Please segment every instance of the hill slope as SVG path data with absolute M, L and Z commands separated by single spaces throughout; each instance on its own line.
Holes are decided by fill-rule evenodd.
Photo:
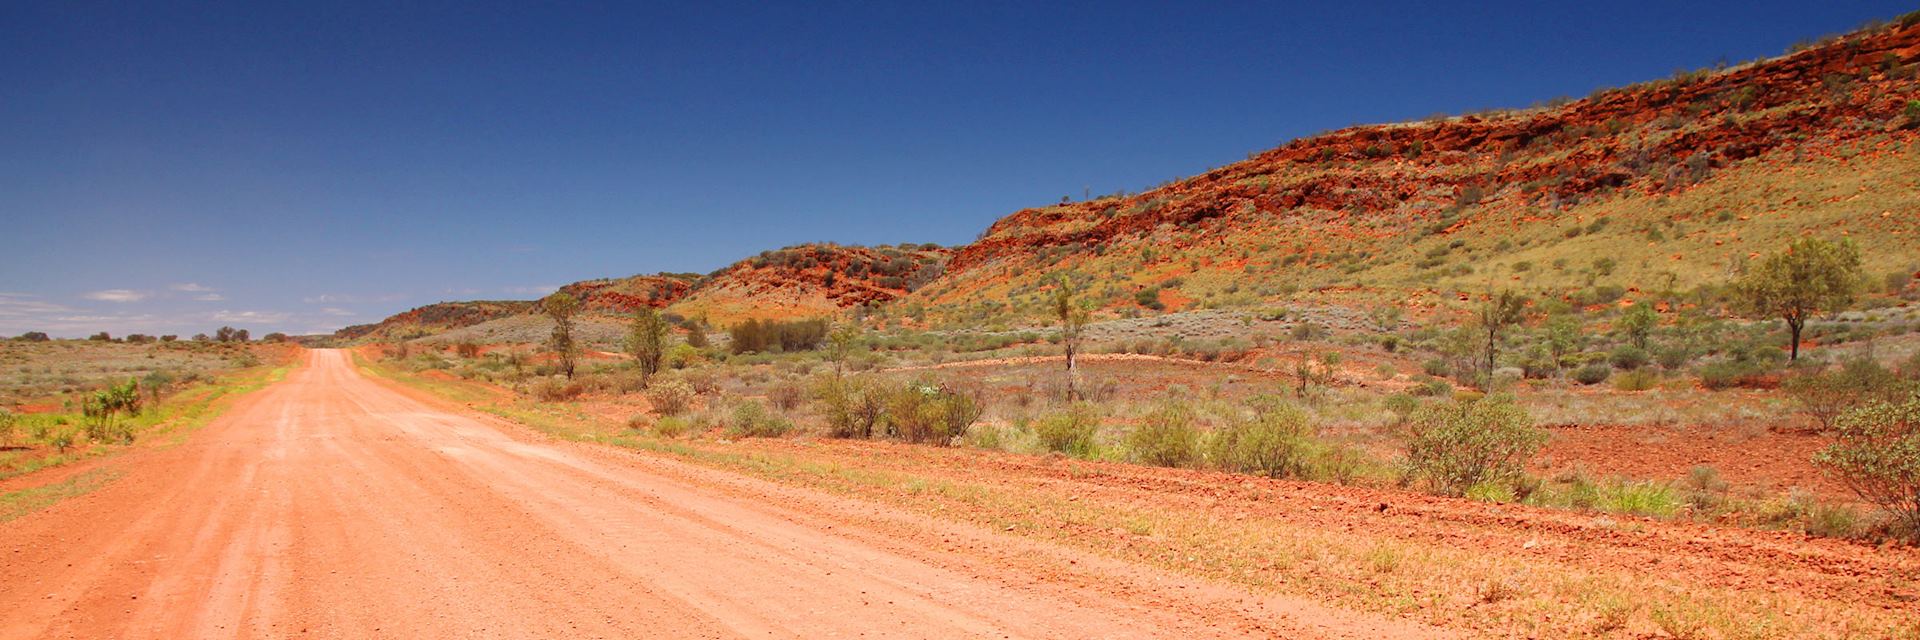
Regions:
M 866 247 L 814 244 L 796 246 L 765 252 L 722 269 L 691 294 L 670 307 L 676 313 L 691 318 L 702 318 L 715 325 L 728 325 L 751 318 L 758 319 L 830 316 L 851 308 L 886 304 L 939 277 L 953 252 L 937 245 L 907 245 Z
M 1000 220 L 953 258 L 946 276 L 902 301 L 957 322 L 1024 313 L 1035 308 L 1047 280 L 1064 274 L 1080 282 L 1112 313 L 1143 307 L 1242 306 L 1315 292 L 1349 298 L 1358 290 L 1397 300 L 1411 294 L 1438 299 L 1500 285 L 1570 291 L 1608 282 L 1685 288 L 1722 279 L 1739 260 L 1801 234 L 1852 235 L 1863 244 L 1871 273 L 1911 269 L 1920 222 L 1920 169 L 1914 145 L 1920 120 L 1920 22 L 1909 16 L 1903 25 L 1856 34 L 1792 55 L 1724 70 L 1692 72 L 1543 109 L 1350 128 L 1290 143 L 1234 164 L 1143 193 L 1023 210 Z

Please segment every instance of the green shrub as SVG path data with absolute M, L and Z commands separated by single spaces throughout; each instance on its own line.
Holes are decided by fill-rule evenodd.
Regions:
M 1423 408 L 1411 420 L 1406 456 L 1409 471 L 1414 478 L 1422 480 L 1431 491 L 1459 496 L 1473 486 L 1489 482 L 1506 481 L 1518 476 L 1525 462 L 1546 443 L 1547 433 L 1531 426 L 1531 417 L 1508 396 L 1496 395 L 1472 401 L 1455 401 Z
M 1299 477 L 1307 474 L 1314 435 L 1306 413 L 1293 405 L 1275 397 L 1260 397 L 1253 400 L 1250 414 L 1233 416 L 1225 426 L 1214 433 L 1209 443 L 1209 458 L 1214 465 L 1224 470 L 1265 475 L 1271 477 Z M 1411 397 L 1399 396 L 1412 402 Z
M 1382 401 L 1383 407 L 1395 416 L 1395 423 L 1405 423 L 1420 406 L 1420 401 L 1411 395 L 1404 393 L 1397 393 L 1386 396 Z
M 13 445 L 19 421 L 17 416 L 4 408 L 0 408 L 0 447 L 8 447 Z
M 956 437 L 961 436 L 984 413 L 981 403 L 973 396 L 926 381 L 918 381 L 895 389 L 887 395 L 884 408 L 885 418 L 894 435 L 909 442 L 947 445 Z
M 1793 377 L 1783 383 L 1782 388 L 1803 412 L 1815 419 L 1824 430 L 1833 428 L 1835 420 L 1844 412 L 1866 403 L 1893 403 L 1905 398 L 1913 386 L 1871 358 L 1856 358 L 1846 362 L 1838 370 L 1817 372 Z
M 1194 459 L 1200 435 L 1194 426 L 1195 415 L 1191 407 L 1176 400 L 1163 404 L 1147 415 L 1138 426 L 1128 435 L 1127 444 L 1131 455 L 1136 461 L 1159 466 L 1176 467 L 1185 466 Z
M 677 416 L 683 414 L 690 408 L 695 395 L 693 387 L 687 381 L 676 378 L 663 378 L 651 384 L 645 393 L 649 403 L 654 411 L 664 416 Z
M 1612 377 L 1612 385 L 1616 390 L 1630 392 L 1639 392 L 1649 390 L 1657 386 L 1660 377 L 1652 371 L 1642 369 L 1625 372 Z
M 1765 361 L 1754 359 L 1742 359 L 1736 358 L 1713 362 L 1699 367 L 1696 371 L 1703 386 L 1709 389 L 1718 390 L 1739 387 L 1758 387 L 1764 385 L 1764 381 L 1776 368 Z
M 1852 538 L 1860 535 L 1862 528 L 1861 519 L 1858 513 L 1849 506 L 1824 502 L 1816 502 L 1808 508 L 1801 530 L 1810 535 L 1834 538 Z
M 1665 346 L 1656 350 L 1654 357 L 1661 367 L 1670 371 L 1679 369 L 1686 365 L 1694 357 L 1692 351 L 1684 346 Z
M 1843 413 L 1833 423 L 1838 433 L 1835 442 L 1814 455 L 1813 461 L 1830 475 L 1839 479 L 1863 499 L 1888 511 L 1910 531 L 1920 532 L 1920 394 L 1915 394 L 1899 404 L 1878 402 Z
M 1632 345 L 1623 345 L 1614 349 L 1609 355 L 1609 362 L 1616 368 L 1624 370 L 1636 370 L 1646 365 L 1651 357 L 1645 349 Z
M 767 392 L 768 399 L 773 403 L 774 407 L 782 411 L 793 411 L 801 406 L 803 398 L 803 391 L 798 383 L 791 381 L 782 381 L 771 386 Z
M 1515 501 L 1515 493 L 1510 482 L 1490 481 L 1473 485 L 1464 492 L 1464 497 L 1477 501 L 1496 503 L 1510 503 Z
M 1045 416 L 1034 423 L 1034 433 L 1039 442 L 1048 450 L 1078 457 L 1089 457 L 1094 448 L 1094 438 L 1098 430 L 1100 418 L 1098 410 L 1089 403 L 1076 403 L 1065 411 Z
M 538 399 L 545 402 L 556 402 L 574 399 L 584 393 L 584 387 L 581 383 L 555 377 L 549 377 L 535 383 L 532 388 L 533 395 Z
M 692 430 L 692 424 L 687 418 L 675 415 L 661 417 L 651 425 L 651 432 L 658 437 L 673 439 L 681 437 Z
M 1601 507 L 1604 511 L 1659 518 L 1670 518 L 1678 509 L 1681 502 L 1672 487 L 1663 483 L 1646 481 L 1620 483 L 1607 488 L 1602 495 Z
M 995 426 L 986 424 L 978 424 L 968 429 L 963 440 L 967 447 L 989 450 L 1000 450 L 1004 448 L 1001 429 Z
M 1595 362 L 1586 365 L 1576 370 L 1573 376 L 1578 383 L 1589 385 L 1598 384 L 1607 380 L 1612 375 L 1612 368 L 1605 363 Z
M 771 413 L 761 402 L 750 400 L 744 400 L 734 403 L 728 425 L 728 433 L 735 437 L 780 437 L 792 430 L 793 424 L 784 417 Z
M 883 414 L 883 399 L 881 394 L 868 379 L 861 377 L 849 377 L 830 376 L 822 378 L 815 388 L 815 393 L 828 427 L 828 436 L 839 438 L 871 438 Z
M 78 429 L 71 427 L 59 427 L 51 430 L 50 434 L 44 439 L 47 443 L 55 448 L 58 453 L 66 453 L 74 444 L 78 435 Z

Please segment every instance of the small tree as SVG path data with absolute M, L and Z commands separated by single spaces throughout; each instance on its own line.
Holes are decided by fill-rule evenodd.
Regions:
M 1751 314 L 1784 319 L 1790 331 L 1790 360 L 1797 360 L 1802 333 L 1808 320 L 1815 315 L 1842 310 L 1853 303 L 1861 286 L 1861 260 L 1857 246 L 1849 239 L 1837 243 L 1818 238 L 1805 238 L 1793 243 L 1784 251 L 1770 255 L 1745 271 L 1734 287 L 1742 307 Z
M 11 447 L 14 443 L 15 435 L 18 423 L 18 416 L 4 408 L 0 408 L 0 448 Z
M 1415 413 L 1410 422 L 1407 449 L 1408 470 L 1415 477 L 1424 481 L 1431 490 L 1448 495 L 1464 495 L 1470 488 L 1483 483 L 1510 479 L 1519 475 L 1525 462 L 1545 444 L 1548 434 L 1532 426 L 1527 412 L 1505 396 L 1490 396 L 1473 400 L 1461 400 L 1427 407 Z
M 573 379 L 580 348 L 574 336 L 574 326 L 573 319 L 579 309 L 579 300 L 564 292 L 559 292 L 549 296 L 541 302 L 542 311 L 555 322 L 549 341 L 549 346 L 558 359 L 560 369 L 568 379 Z
M 1478 311 L 1479 328 L 1485 337 L 1485 353 L 1484 368 L 1481 374 L 1483 381 L 1490 378 L 1497 366 L 1496 362 L 1499 336 L 1508 327 L 1519 323 L 1525 318 L 1527 298 L 1508 290 L 1489 299 Z
M 1069 403 L 1080 399 L 1077 387 L 1077 357 L 1084 329 L 1090 319 L 1089 311 L 1076 299 L 1074 288 L 1070 280 L 1063 275 L 1057 279 L 1055 292 L 1050 306 L 1053 317 L 1060 323 L 1062 343 L 1065 349 L 1066 398 Z
M 1647 349 L 1652 330 L 1656 326 L 1658 319 L 1657 315 L 1651 305 L 1645 302 L 1640 302 L 1628 308 L 1616 323 L 1616 327 L 1625 335 L 1630 343 L 1641 350 Z
M 834 328 L 829 336 L 829 358 L 833 362 L 835 376 L 844 375 L 845 364 L 859 342 L 861 337 L 861 329 L 857 323 L 847 323 Z
M 695 320 L 688 320 L 682 325 L 687 332 L 685 340 L 686 344 L 697 349 L 705 349 L 709 344 L 708 338 L 705 329 L 699 321 Z
M 643 384 L 659 371 L 667 348 L 668 324 L 653 307 L 643 307 L 636 312 L 629 329 L 626 346 L 629 354 L 633 356 L 642 376 Z
M 121 414 L 138 415 L 141 408 L 142 394 L 137 380 L 129 378 L 126 382 L 96 393 L 83 402 L 83 414 L 88 420 L 88 435 L 90 439 L 103 442 L 113 437 L 123 442 L 131 442 L 133 438 L 131 430 L 121 429 L 117 419 Z
M 1899 404 L 1879 402 L 1845 413 L 1836 422 L 1838 435 L 1834 443 L 1813 456 L 1814 463 L 1845 484 L 1862 498 L 1887 510 L 1906 526 L 1911 535 L 1920 536 L 1920 394 L 1915 394 Z

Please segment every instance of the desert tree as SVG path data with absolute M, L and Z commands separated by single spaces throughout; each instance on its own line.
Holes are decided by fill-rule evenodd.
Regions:
M 1794 242 L 1784 250 L 1767 256 L 1757 264 L 1747 267 L 1734 286 L 1738 302 L 1751 315 L 1783 318 L 1790 332 L 1790 360 L 1797 360 L 1802 334 L 1808 320 L 1815 315 L 1842 310 L 1853 303 L 1861 287 L 1861 258 L 1857 246 L 1850 240 L 1835 242 L 1809 237 Z
M 1077 357 L 1084 329 L 1090 319 L 1090 314 L 1085 305 L 1077 298 L 1075 288 L 1070 279 L 1063 275 L 1056 280 L 1049 310 L 1054 320 L 1059 322 L 1061 339 L 1065 350 L 1065 367 L 1066 399 L 1070 402 L 1080 399 L 1077 387 Z
M 704 349 L 710 345 L 703 322 L 698 319 L 687 319 L 681 324 L 687 333 L 685 339 L 686 344 L 697 349 Z
M 834 365 L 834 371 L 836 376 L 844 375 L 845 364 L 861 340 L 861 328 L 857 322 L 847 322 L 836 327 L 829 333 L 829 357 Z
M 568 379 L 573 379 L 580 347 L 574 335 L 574 317 L 580 309 L 580 302 L 568 293 L 560 292 L 551 295 L 541 301 L 541 309 L 555 324 L 549 339 L 549 347 L 556 355 L 560 369 Z
M 1658 320 L 1657 315 L 1651 305 L 1645 302 L 1640 302 L 1628 308 L 1616 323 L 1616 327 L 1625 335 L 1631 344 L 1643 350 L 1647 349 L 1652 330 L 1656 325 Z
M 1483 376 L 1489 381 L 1496 366 L 1500 335 L 1509 327 L 1520 323 L 1525 319 L 1527 303 L 1527 298 L 1508 289 L 1495 296 L 1491 296 L 1478 310 L 1478 328 L 1485 336 Z
M 669 327 L 665 319 L 653 308 L 642 306 L 635 314 L 630 325 L 626 344 L 628 352 L 634 359 L 642 375 L 643 383 L 659 371 L 666 352 Z

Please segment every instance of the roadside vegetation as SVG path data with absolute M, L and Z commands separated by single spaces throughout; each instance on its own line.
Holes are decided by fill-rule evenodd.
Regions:
M 1719 523 L 1868 540 L 1914 540 L 1914 529 L 1887 489 L 1852 491 L 1868 482 L 1899 484 L 1899 450 L 1855 413 L 1910 398 L 1920 377 L 1920 318 L 1905 282 L 1870 288 L 1851 244 L 1808 239 L 1784 248 L 1718 286 L 1638 295 L 1600 285 L 1583 297 L 1535 297 L 1515 291 L 1492 293 L 1412 324 L 1396 311 L 1278 306 L 1255 313 L 1203 312 L 1093 323 L 1069 279 L 1038 300 L 1050 322 L 1035 327 L 962 331 L 891 329 L 856 320 L 746 321 L 726 328 L 649 309 L 630 316 L 627 339 L 603 352 L 586 345 L 456 345 L 452 350 L 401 343 L 383 348 L 384 356 L 414 371 L 434 370 L 511 389 L 533 400 L 631 412 L 622 423 L 634 432 L 668 439 L 802 437 L 875 440 L 1231 472 L 1660 519 Z M 1814 486 L 1782 486 L 1743 473 L 1740 486 L 1711 465 L 1690 465 L 1657 476 L 1588 471 L 1586 461 L 1551 457 L 1556 431 L 1590 424 L 1654 428 L 1697 423 L 1738 433 L 1837 436 L 1850 424 L 1854 448 L 1802 458 L 1800 465 L 1828 481 Z
M 261 387 L 284 374 L 296 350 L 283 345 L 206 341 L 15 341 L 0 342 L 0 360 L 15 366 L 19 372 L 54 372 L 54 386 L 29 373 L 7 377 L 6 402 L 0 405 L 0 480 L 84 459 L 108 455 L 143 442 L 172 442 L 219 413 L 220 399 Z

